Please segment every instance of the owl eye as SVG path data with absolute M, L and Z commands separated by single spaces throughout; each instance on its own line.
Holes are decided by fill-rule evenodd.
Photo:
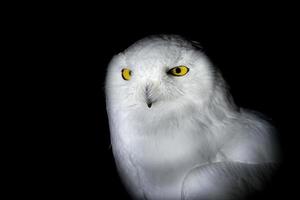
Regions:
M 131 70 L 126 68 L 122 69 L 121 73 L 122 71 L 122 78 L 125 80 L 130 80 L 131 78 Z
M 173 68 L 168 71 L 168 74 L 170 74 L 174 76 L 183 76 L 187 74 L 189 70 L 189 68 L 186 68 L 188 67 L 181 65 L 183 66 L 178 66 Z

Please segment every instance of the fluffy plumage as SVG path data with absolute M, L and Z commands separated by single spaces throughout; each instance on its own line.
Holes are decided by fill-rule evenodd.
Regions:
M 150 199 L 224 199 L 242 196 L 247 193 L 245 188 L 256 190 L 267 180 L 274 168 L 273 163 L 278 161 L 276 142 L 274 136 L 274 129 L 264 120 L 251 112 L 236 106 L 227 90 L 225 81 L 203 52 L 195 44 L 177 36 L 162 35 L 149 37 L 138 41 L 123 52 L 115 56 L 109 64 L 106 82 L 107 111 L 109 119 L 112 146 L 114 155 L 119 172 L 132 197 Z M 176 77 L 166 73 L 172 68 L 181 65 L 187 66 L 190 70 L 185 76 Z M 121 75 L 122 68 L 127 68 L 131 70 L 132 74 L 131 80 L 124 80 Z M 151 101 L 151 107 L 147 106 L 147 101 Z

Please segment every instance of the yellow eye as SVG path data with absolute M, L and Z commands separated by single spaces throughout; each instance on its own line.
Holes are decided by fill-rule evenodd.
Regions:
M 124 80 L 130 80 L 131 78 L 131 71 L 132 70 L 126 68 L 122 69 L 122 76 Z
M 178 66 L 173 68 L 168 71 L 168 74 L 170 74 L 174 76 L 183 76 L 187 74 L 189 70 L 189 68 L 186 68 L 188 67 L 181 65 L 183 66 Z

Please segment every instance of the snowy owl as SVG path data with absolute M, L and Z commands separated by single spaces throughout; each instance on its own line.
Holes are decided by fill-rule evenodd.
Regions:
M 240 198 L 252 191 L 260 190 L 266 181 L 270 179 L 272 173 L 277 167 L 278 159 L 278 149 L 273 127 L 254 112 L 237 107 L 228 92 L 226 84 L 220 73 L 199 47 L 197 43 L 188 41 L 180 36 L 172 35 L 160 35 L 145 38 L 138 41 L 124 51 L 113 57 L 109 64 L 106 80 L 106 100 L 113 153 L 119 173 L 127 189 L 134 199 L 231 199 Z

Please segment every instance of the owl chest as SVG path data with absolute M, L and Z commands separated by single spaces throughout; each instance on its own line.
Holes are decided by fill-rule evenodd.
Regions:
M 119 139 L 118 145 L 129 153 L 133 159 L 146 167 L 157 166 L 163 165 L 164 166 L 169 166 L 175 169 L 176 165 L 174 164 L 183 162 L 189 159 L 193 154 L 196 161 L 199 156 L 195 156 L 199 150 L 199 148 L 201 141 L 196 137 L 192 134 L 192 130 L 177 128 L 156 130 L 146 129 L 143 130 L 139 129 L 133 129 L 127 128 L 126 130 L 124 129 L 120 130 Z
M 163 130 L 150 133 L 146 131 L 144 132 L 135 132 L 135 130 L 131 130 L 130 132 L 122 132 L 118 135 L 127 135 L 127 137 L 118 140 L 117 147 L 122 152 L 126 152 L 128 158 L 134 167 L 129 168 L 125 165 L 122 166 L 125 171 L 131 171 L 128 176 L 138 173 L 139 180 L 133 180 L 138 182 L 139 187 L 143 187 L 145 191 L 159 196 L 161 194 L 180 195 L 182 181 L 187 172 L 194 166 L 202 162 L 206 162 L 199 154 L 199 142 L 189 134 L 183 134 L 183 131 L 179 129 L 175 129 L 171 131 Z M 134 136 L 130 135 L 134 133 Z

